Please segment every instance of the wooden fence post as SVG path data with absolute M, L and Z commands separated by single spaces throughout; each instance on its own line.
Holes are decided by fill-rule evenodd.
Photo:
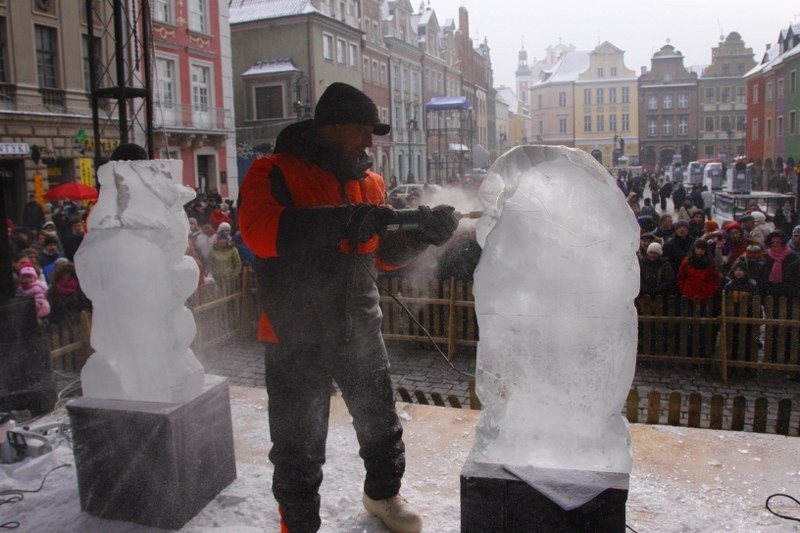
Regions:
M 727 339 L 727 324 L 726 293 L 723 289 L 722 293 L 721 310 L 720 345 L 720 367 L 722 379 L 724 384 L 727 384 L 728 380 L 728 375 L 727 368 L 728 364 Z
M 452 361 L 456 354 L 456 323 L 455 300 L 455 278 L 451 276 L 449 280 L 450 290 L 449 306 L 448 327 L 448 360 Z

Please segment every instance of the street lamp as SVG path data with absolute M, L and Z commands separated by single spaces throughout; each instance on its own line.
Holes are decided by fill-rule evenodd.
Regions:
M 298 123 L 302 119 L 306 119 L 311 118 L 311 110 L 309 90 L 309 78 L 302 74 L 301 73 L 295 81 L 295 88 L 296 98 L 293 105 L 296 115 L 296 120 Z M 302 91 L 305 86 L 305 103 L 303 103 L 302 96 Z
M 415 180 L 412 171 L 412 154 L 411 150 L 412 138 L 412 131 L 417 131 L 417 119 L 411 117 L 411 111 L 412 107 L 410 104 L 407 109 L 407 131 L 408 153 L 408 171 L 407 182 L 412 184 Z

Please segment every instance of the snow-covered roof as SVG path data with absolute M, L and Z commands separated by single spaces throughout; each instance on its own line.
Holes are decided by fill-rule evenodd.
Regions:
M 518 99 L 514 92 L 510 87 L 505 86 L 501 86 L 495 89 L 499 97 L 509 106 L 509 110 L 515 113 L 517 112 L 519 104 L 518 103 Z
M 589 68 L 590 64 L 590 53 L 587 51 L 575 51 L 566 53 L 551 69 L 545 71 L 550 74 L 545 80 L 535 83 L 534 86 L 539 85 L 554 83 L 574 82 L 578 80 L 578 76 Z
M 300 70 L 294 63 L 291 58 L 282 58 L 278 59 L 266 60 L 258 61 L 242 74 L 243 77 L 269 74 L 273 74 L 293 72 L 299 72 Z
M 758 63 L 755 67 L 745 74 L 745 78 L 763 71 L 770 70 L 779 59 L 780 57 L 780 46 L 777 44 L 772 44 L 765 52 L 760 63 Z
M 310 0 L 232 0 L 230 6 L 230 24 L 232 24 L 271 19 L 281 17 L 319 12 L 313 5 Z

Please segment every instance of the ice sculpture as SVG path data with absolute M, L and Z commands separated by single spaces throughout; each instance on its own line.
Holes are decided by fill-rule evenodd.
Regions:
M 629 430 L 621 412 L 634 375 L 637 338 L 637 320 L 633 301 L 639 286 L 638 264 L 635 258 L 639 232 L 637 222 L 608 171 L 586 152 L 565 147 L 521 146 L 506 153 L 492 165 L 478 193 L 485 213 L 476 229 L 483 252 L 474 277 L 475 304 L 480 333 L 477 362 L 477 392 L 483 407 L 471 456 L 474 461 L 545 468 L 630 473 L 632 461 Z
M 100 398 L 181 403 L 188 401 L 201 393 L 204 381 L 204 369 L 189 347 L 196 333 L 195 319 L 184 303 L 197 287 L 199 270 L 194 260 L 185 254 L 189 225 L 182 205 L 196 196 L 191 189 L 181 184 L 182 162 L 170 160 L 110 162 L 99 168 L 98 175 L 101 187 L 98 202 L 87 220 L 89 230 L 75 256 L 76 269 L 83 289 L 93 304 L 92 346 L 96 350 L 86 363 L 81 374 L 84 396 Z

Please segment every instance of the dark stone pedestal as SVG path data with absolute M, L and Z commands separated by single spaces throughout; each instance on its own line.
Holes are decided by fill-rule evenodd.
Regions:
M 542 493 L 508 472 L 501 465 L 475 462 L 468 460 L 461 472 L 461 533 L 497 533 L 501 532 L 530 533 L 625 532 L 625 505 L 627 498 L 628 474 L 604 474 L 613 477 L 611 485 L 626 489 L 608 488 L 580 507 L 566 511 Z
M 0 303 L 0 411 L 29 410 L 36 415 L 50 411 L 55 404 L 57 397 L 50 359 L 51 352 L 47 341 L 41 334 L 36 315 L 35 306 L 33 298 L 21 297 Z
M 82 510 L 102 518 L 126 521 L 164 529 L 180 529 L 236 478 L 230 402 L 227 380 L 219 376 L 206 375 L 203 394 L 183 404 L 80 398 L 67 404 L 72 427 L 79 493 Z

